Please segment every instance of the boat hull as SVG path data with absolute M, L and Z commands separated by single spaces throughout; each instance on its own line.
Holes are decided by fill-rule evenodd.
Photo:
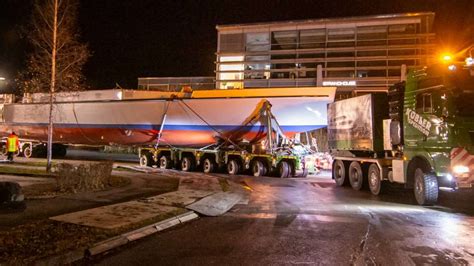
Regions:
M 327 125 L 326 114 L 326 106 L 329 100 L 316 97 L 254 97 L 248 98 L 151 99 L 112 101 L 68 102 L 54 104 L 54 141 L 58 143 L 96 145 L 147 145 L 155 143 L 166 113 L 160 143 L 175 146 L 203 146 L 215 143 L 217 136 L 230 132 L 241 125 L 263 99 L 268 100 L 272 105 L 272 111 L 286 135 L 291 137 L 294 133 L 313 130 Z M 13 130 L 22 138 L 43 141 L 47 141 L 47 133 L 49 105 L 44 103 L 33 103 L 21 104 L 4 104 L 0 131 L 4 136 Z M 254 125 L 244 137 L 250 139 L 257 133 L 259 125 Z

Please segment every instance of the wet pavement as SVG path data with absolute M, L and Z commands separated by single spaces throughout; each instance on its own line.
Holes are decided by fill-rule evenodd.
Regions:
M 213 264 L 217 265 L 258 264 L 306 264 L 345 265 L 350 264 L 421 265 L 426 264 L 449 265 L 465 265 L 474 264 L 474 220 L 473 193 L 441 193 L 440 205 L 428 208 L 416 206 L 411 192 L 392 188 L 382 197 L 374 197 L 367 191 L 354 191 L 349 188 L 337 188 L 329 178 L 288 179 L 236 177 L 234 181 L 243 182 L 253 189 L 249 205 L 237 205 L 228 213 L 220 217 L 201 218 L 187 225 L 158 234 L 132 244 L 103 257 L 97 258 L 90 262 L 106 265 L 128 265 L 138 263 L 142 265 L 171 264 Z
M 354 191 L 349 188 L 337 188 L 329 178 L 290 179 L 235 177 L 235 181 L 244 183 L 253 189 L 250 201 L 247 205 L 237 205 L 229 212 L 223 216 L 201 218 L 191 223 L 141 240 L 85 263 L 99 263 L 105 265 L 129 265 L 133 264 L 150 265 L 162 264 L 233 265 L 291 264 L 358 265 L 374 264 L 391 265 L 421 265 L 425 264 L 448 265 L 465 265 L 474 264 L 474 220 L 473 193 L 441 193 L 440 205 L 428 208 L 416 206 L 411 192 L 393 188 L 389 189 L 386 195 L 379 197 L 372 196 L 368 191 Z

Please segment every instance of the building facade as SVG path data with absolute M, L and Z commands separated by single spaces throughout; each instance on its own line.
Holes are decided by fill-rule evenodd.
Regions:
M 403 79 L 407 69 L 419 67 L 429 64 L 434 59 L 435 49 L 435 36 L 433 29 L 434 12 L 374 16 L 296 21 L 216 26 L 218 36 L 215 85 L 217 89 L 279 87 L 336 86 L 340 95 L 371 91 L 385 91 L 391 85 Z

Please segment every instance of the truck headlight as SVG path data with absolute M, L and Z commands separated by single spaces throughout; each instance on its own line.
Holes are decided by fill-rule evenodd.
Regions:
M 457 175 L 462 174 L 469 173 L 469 167 L 462 165 L 457 165 L 453 167 L 453 173 L 455 174 L 459 174 Z

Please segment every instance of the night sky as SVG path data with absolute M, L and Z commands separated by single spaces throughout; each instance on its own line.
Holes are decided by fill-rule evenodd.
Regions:
M 117 82 L 123 87 L 136 88 L 137 76 L 213 76 L 217 37 L 215 26 L 219 24 L 226 24 L 307 19 L 429 11 L 436 12 L 435 27 L 440 45 L 455 48 L 464 48 L 470 43 L 474 43 L 474 0 L 367 0 L 363 1 L 335 0 L 260 0 L 241 1 L 235 0 L 196 1 L 186 0 L 82 0 L 80 9 L 79 22 L 82 41 L 88 43 L 92 54 L 85 68 L 87 82 L 91 88 L 98 89 L 113 88 Z M 0 74 L 12 78 L 24 65 L 28 46 L 18 33 L 20 27 L 28 22 L 33 0 L 0 0 Z

